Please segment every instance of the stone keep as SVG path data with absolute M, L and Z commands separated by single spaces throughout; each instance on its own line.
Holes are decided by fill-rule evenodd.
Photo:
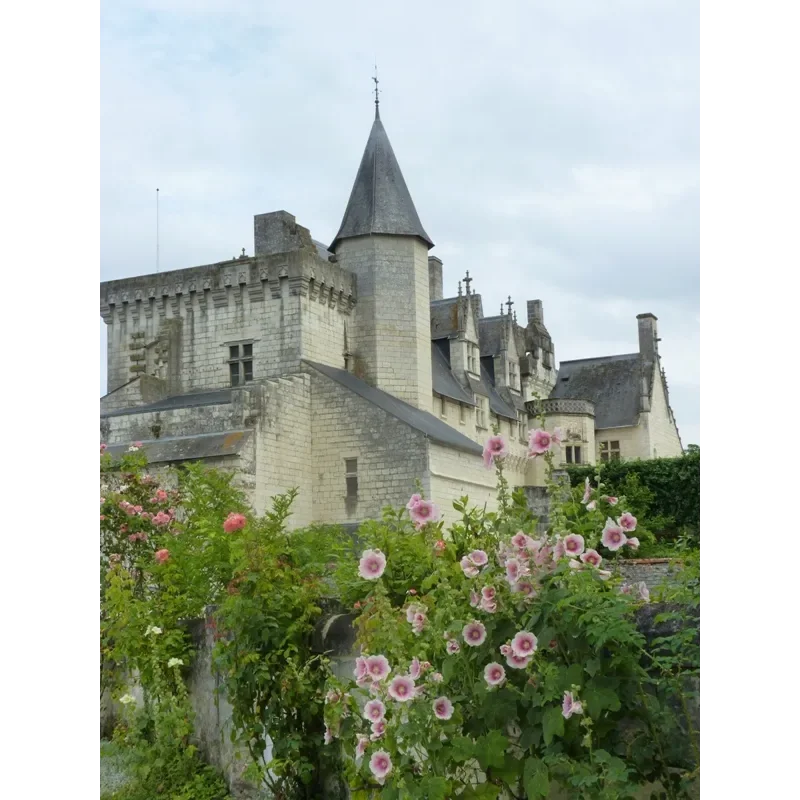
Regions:
M 383 505 L 404 505 L 419 481 L 450 522 L 453 518 L 452 502 L 467 494 L 474 504 L 496 506 L 495 475 L 482 465 L 482 446 L 495 428 L 509 441 L 505 472 L 511 486 L 542 485 L 541 460 L 527 460 L 527 431 L 543 411 L 549 427 L 568 427 L 584 461 L 594 461 L 603 443 L 613 442 L 623 458 L 671 455 L 681 451 L 659 352 L 655 316 L 639 315 L 639 353 L 562 363 L 557 374 L 552 337 L 545 325 L 541 300 L 527 301 L 527 325 L 518 325 L 510 297 L 497 316 L 488 316 L 467 272 L 454 296 L 444 297 L 442 260 L 429 253 L 434 244 L 422 224 L 377 110 L 339 230 L 329 247 L 318 241 L 285 210 L 254 217 L 254 253 L 211 264 L 101 283 L 100 312 L 108 327 L 108 394 L 101 399 L 101 438 L 114 456 L 124 452 L 132 441 L 142 441 L 154 471 L 181 461 L 198 461 L 232 471 L 259 514 L 268 507 L 271 497 L 295 486 L 300 490 L 291 521 L 295 527 L 313 522 L 357 523 L 380 515 Z

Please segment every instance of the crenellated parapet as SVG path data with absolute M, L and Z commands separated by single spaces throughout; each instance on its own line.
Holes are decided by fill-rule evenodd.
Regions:
M 558 398 L 556 399 L 546 399 L 540 402 L 542 409 L 546 415 L 582 415 L 595 417 L 595 407 L 593 402 L 587 400 L 575 399 Z

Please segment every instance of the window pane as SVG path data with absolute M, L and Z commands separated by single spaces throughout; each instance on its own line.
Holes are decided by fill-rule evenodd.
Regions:
M 232 363 L 229 365 L 230 371 L 230 375 L 231 385 L 237 385 L 239 382 L 239 363 Z
M 619 441 L 611 441 L 610 444 L 612 450 L 618 450 L 620 449 L 619 445 Z
M 243 361 L 244 373 L 244 377 L 245 381 L 253 381 L 253 361 Z
M 246 344 L 244 345 L 243 346 L 243 356 L 246 357 L 251 357 L 252 355 L 253 344 Z
M 350 475 L 354 475 L 357 471 L 357 458 L 353 458 L 351 459 L 345 459 L 345 472 Z
M 581 460 L 581 447 L 579 446 L 575 446 L 574 449 L 574 463 L 578 464 L 582 463 Z
M 604 442 L 600 442 L 600 451 L 607 451 L 608 449 L 608 443 L 609 442 L 605 441 Z
M 601 455 L 601 461 L 606 462 L 609 460 L 609 453 L 606 451 L 602 451 L 600 455 Z
M 358 478 L 354 476 L 347 476 L 346 479 L 346 485 L 347 497 L 356 497 L 358 493 Z
M 566 450 L 566 462 L 569 464 L 573 463 L 573 449 L 570 445 L 565 448 Z
M 611 460 L 620 460 L 620 455 L 619 451 L 612 451 L 611 456 Z
M 234 359 L 239 357 L 239 345 L 229 346 L 230 354 L 230 359 Z

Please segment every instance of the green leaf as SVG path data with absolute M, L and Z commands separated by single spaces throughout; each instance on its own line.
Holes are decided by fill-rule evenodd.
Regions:
M 546 745 L 550 745 L 555 735 L 563 736 L 564 732 L 564 719 L 561 706 L 556 706 L 546 710 L 543 715 L 542 722 L 544 740 Z
M 381 794 L 381 800 L 398 800 L 400 795 L 398 789 L 393 787 L 385 787 Z M 363 797 L 366 798 L 368 797 L 368 793 L 363 791 Z M 354 793 L 353 798 L 357 797 Z
M 550 789 L 549 775 L 547 767 L 541 759 L 535 758 L 526 759 L 523 776 L 523 784 L 528 798 L 543 797 L 547 797 L 549 793 Z
M 621 706 L 618 695 L 611 689 L 594 685 L 588 685 L 581 693 L 581 698 L 586 704 L 587 710 L 590 716 L 596 717 L 604 710 L 618 711 Z
M 585 669 L 588 674 L 593 677 L 601 667 L 600 661 L 595 658 L 590 658 L 584 666 Z
M 444 683 L 448 683 L 453 674 L 455 667 L 455 659 L 451 657 L 444 660 L 442 667 L 442 673 Z
M 446 800 L 446 796 L 450 789 L 448 781 L 442 777 L 426 776 L 420 783 L 420 789 L 423 790 L 420 796 L 426 798 L 426 800 Z
M 480 737 L 476 745 L 476 756 L 482 769 L 486 770 L 491 767 L 502 767 L 505 759 L 505 753 L 508 743 L 508 739 L 497 730 L 493 730 L 487 735 Z
M 473 757 L 475 748 L 473 743 L 469 738 L 463 737 L 456 737 L 451 742 L 451 756 L 454 761 L 459 762 L 463 762 Z

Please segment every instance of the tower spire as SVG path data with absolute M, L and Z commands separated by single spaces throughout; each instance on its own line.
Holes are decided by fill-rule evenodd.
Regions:
M 380 119 L 379 110 L 379 91 L 378 85 L 379 83 L 377 69 L 377 64 L 375 64 L 375 74 L 372 79 L 376 85 L 374 90 L 375 94 L 375 118 L 376 120 Z

